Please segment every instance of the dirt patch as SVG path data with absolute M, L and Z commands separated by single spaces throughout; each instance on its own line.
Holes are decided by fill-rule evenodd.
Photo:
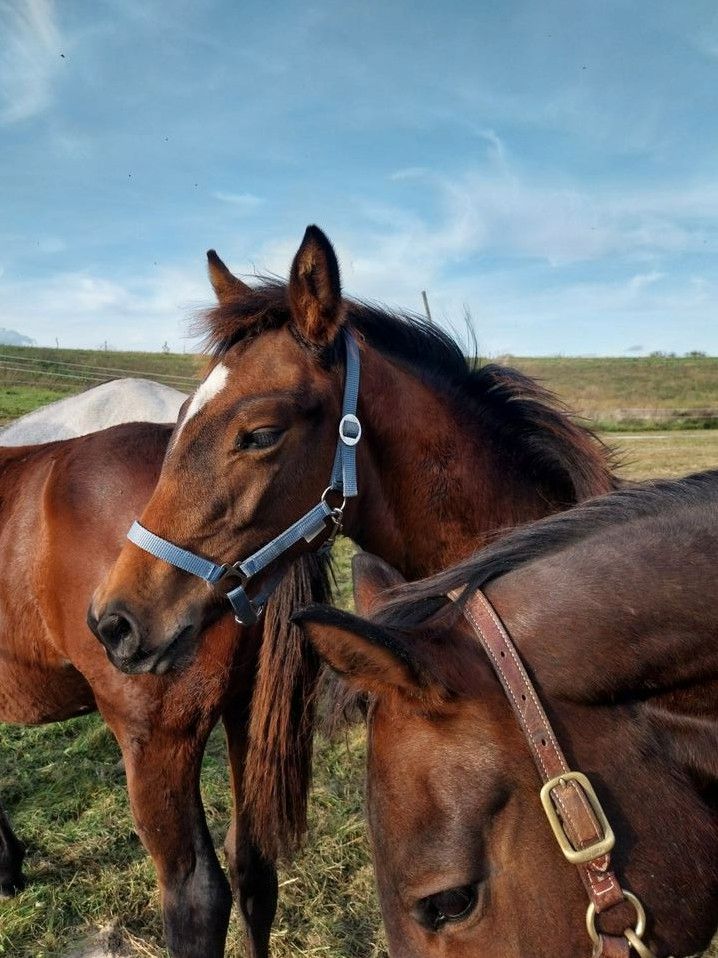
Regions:
M 116 923 L 104 927 L 89 937 L 78 946 L 66 954 L 63 958 L 123 958 L 130 953 L 128 948 L 126 938 Z

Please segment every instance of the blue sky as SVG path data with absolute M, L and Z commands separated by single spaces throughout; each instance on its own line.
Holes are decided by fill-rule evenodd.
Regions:
M 194 348 L 185 331 L 193 310 L 211 301 L 203 251 L 213 246 L 236 272 L 271 271 L 284 276 L 307 223 L 321 225 L 338 248 L 346 292 L 417 310 L 426 288 L 435 319 L 461 332 L 467 308 L 483 353 L 636 355 L 653 350 L 718 352 L 718 8 L 713 0 L 684 3 L 566 0 L 481 2 L 241 2 L 237 0 L 0 0 L 0 326 L 15 328 L 43 344 L 125 348 Z

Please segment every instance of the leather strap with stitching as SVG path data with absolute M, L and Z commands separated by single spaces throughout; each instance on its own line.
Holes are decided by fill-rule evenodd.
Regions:
M 493 607 L 478 589 L 464 605 L 464 614 L 496 672 L 527 741 L 540 777 L 544 783 L 570 771 L 567 762 L 518 652 Z M 566 834 L 576 849 L 586 848 L 603 838 L 603 830 L 581 786 L 572 780 L 557 784 L 550 794 Z M 576 865 L 590 900 L 598 913 L 627 901 L 610 863 L 610 852 L 583 864 Z M 593 952 L 594 958 L 629 958 L 630 947 L 625 937 L 601 934 Z M 454 600 L 460 598 L 463 590 L 456 590 L 449 595 Z

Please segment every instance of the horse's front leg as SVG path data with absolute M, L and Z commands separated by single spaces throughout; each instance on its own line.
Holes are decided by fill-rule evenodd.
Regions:
M 25 882 L 22 872 L 22 864 L 25 853 L 25 846 L 14 834 L 8 818 L 0 803 L 0 899 L 14 896 L 25 887 Z
M 247 747 L 248 717 L 247 708 L 238 701 L 224 711 L 223 718 L 226 733 L 232 786 L 233 804 L 232 822 L 225 841 L 225 846 L 234 896 L 244 920 L 248 946 L 247 950 L 249 958 L 268 958 L 271 927 L 276 913 L 278 893 L 277 873 L 275 863 L 266 859 L 251 839 L 249 820 L 243 808 L 244 801 L 243 782 Z
M 157 870 L 161 893 L 166 944 L 172 958 L 219 958 L 223 956 L 232 898 L 228 884 L 217 858 L 207 826 L 200 793 L 200 768 L 208 733 L 179 735 L 163 727 L 139 730 L 118 726 L 118 722 L 107 716 L 122 748 L 131 807 L 137 831 Z

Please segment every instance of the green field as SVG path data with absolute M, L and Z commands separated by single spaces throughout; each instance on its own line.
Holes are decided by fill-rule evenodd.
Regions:
M 658 356 L 641 358 L 519 358 L 509 361 L 557 393 L 572 410 L 598 424 L 611 428 L 631 428 L 642 423 L 666 423 L 679 426 L 700 427 L 709 424 L 718 425 L 718 359 L 710 357 L 691 358 Z
M 573 358 L 556 357 L 540 358 L 510 357 L 508 361 L 556 392 L 577 413 L 608 429 L 661 428 L 698 428 L 718 426 L 718 357 Z M 120 375 L 134 375 L 157 379 L 182 390 L 190 390 L 203 365 L 203 357 L 191 354 L 124 352 L 0 346 L 0 423 L 41 404 Z
M 15 958 L 63 958 L 98 929 L 112 924 L 131 956 L 163 956 L 158 900 L 151 864 L 133 832 L 116 743 L 97 717 L 87 717 L 58 725 L 27 729 L 0 725 L 0 791 L 19 833 L 29 846 L 26 870 L 32 884 L 12 902 L 0 902 L 0 955 Z M 279 958 L 371 958 L 384 953 L 362 812 L 364 743 L 362 731 L 356 728 L 341 742 L 317 741 L 316 774 L 307 847 L 294 864 L 282 870 L 280 906 L 272 953 Z M 623 454 L 625 475 L 636 478 L 677 474 L 718 465 L 718 430 L 610 435 L 606 437 Z M 663 375 L 651 368 L 641 388 L 613 382 L 614 365 L 625 361 L 609 360 L 604 368 L 602 408 L 624 408 L 641 396 L 641 403 L 707 404 L 718 401 L 718 381 L 696 373 L 675 393 L 650 392 Z M 212 834 L 219 849 L 229 820 L 230 801 L 221 734 L 213 733 L 203 770 L 203 792 Z M 520 364 L 557 386 L 570 404 L 590 390 L 587 383 L 601 374 L 580 365 L 594 360 L 524 360 Z M 6 387 L 1 415 L 16 415 L 36 402 L 39 395 L 20 383 Z M 151 357 L 168 376 L 180 371 L 192 376 L 194 357 Z M 350 597 L 347 570 L 351 544 L 342 540 L 339 551 L 340 592 L 344 602 Z M 232 920 L 227 955 L 234 958 L 244 954 L 236 918 Z M 108 354 L 123 365 L 141 354 Z M 714 377 L 718 369 L 716 360 L 705 360 Z M 53 398 L 43 391 L 42 402 Z
M 6 346 L 0 345 L 0 424 L 10 420 L 48 402 L 63 398 L 108 380 L 128 375 L 154 379 L 183 391 L 191 391 L 204 363 L 203 357 L 193 354 L 122 352 L 99 350 L 79 350 Z

